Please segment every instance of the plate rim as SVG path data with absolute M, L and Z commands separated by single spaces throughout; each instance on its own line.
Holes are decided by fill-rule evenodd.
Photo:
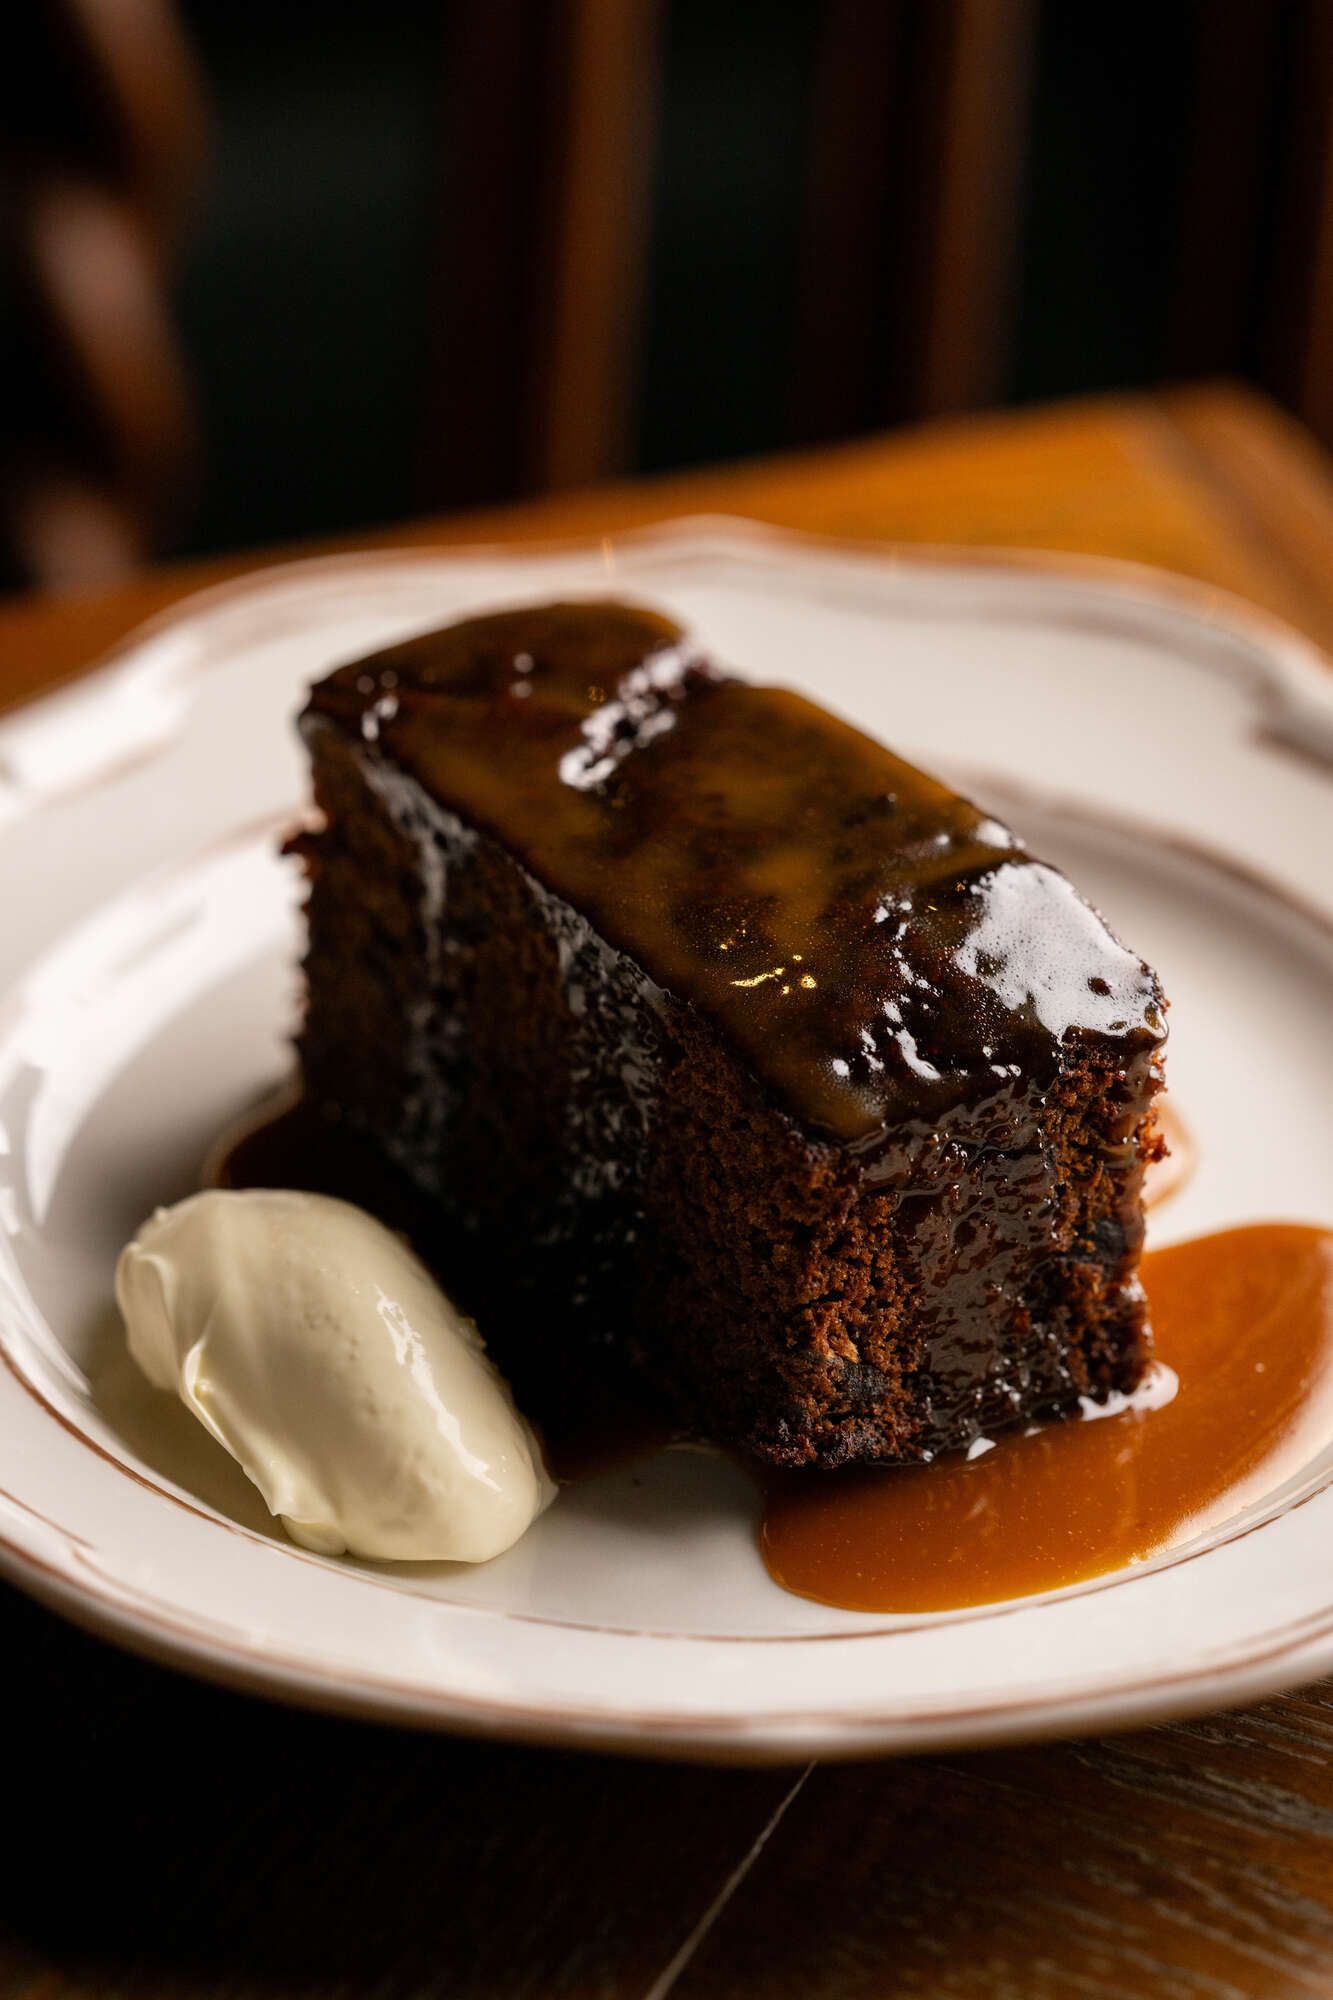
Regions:
M 1333 1672 L 1333 1607 L 1325 1611 L 1322 1631 L 1280 1643 L 1211 1670 L 1187 1669 L 1124 1689 L 1104 1688 L 1001 1705 L 992 1702 L 954 1711 L 833 1716 L 804 1710 L 766 1715 L 757 1725 L 742 1715 L 617 1715 L 584 1706 L 558 1708 L 497 1700 L 484 1702 L 439 1689 L 431 1691 L 382 1679 L 348 1682 L 337 1670 L 272 1654 L 258 1658 L 211 1643 L 194 1627 L 149 1618 L 119 1598 L 76 1584 L 48 1564 L 0 1534 L 0 1574 L 80 1628 L 148 1660 L 236 1692 L 364 1721 L 543 1747 L 712 1764 L 777 1765 L 809 1761 L 862 1762 L 900 1756 L 1127 1732 L 1147 1725 L 1239 1706 Z M 1273 1673 L 1279 1663 L 1301 1663 L 1296 1678 Z
M 1215 1669 L 1193 1668 L 1180 1677 L 1193 1689 L 1186 1693 L 1161 1676 L 1134 1692 L 1106 1690 L 1030 1698 L 1007 1709 L 991 1704 L 955 1717 L 766 1715 L 747 1729 L 744 1718 L 595 1716 L 417 1689 L 403 1696 L 385 1683 L 351 1687 L 305 1662 L 249 1660 L 193 1628 L 171 1633 L 126 1602 L 79 1585 L 0 1533 L 0 1571 L 78 1623 L 144 1654 L 232 1686 L 357 1715 L 540 1743 L 714 1761 L 785 1762 L 813 1756 L 861 1757 L 1135 1726 L 1159 1716 L 1199 1712 L 1289 1683 L 1276 1669 L 1281 1661 L 1318 1674 L 1333 1668 L 1333 1602 L 1324 1628 Z M 719 516 L 693 516 L 628 531 L 614 540 L 675 554 L 748 555 L 796 545 L 808 557 L 851 556 L 872 565 L 1058 577 L 1145 612 L 1186 618 L 1212 635 L 1239 639 L 1258 672 L 1257 686 L 1282 699 L 1303 723 L 1312 703 L 1333 744 L 1333 660 L 1282 620 L 1218 587 L 1121 559 L 1055 551 L 879 542 L 805 533 Z M 574 539 L 355 551 L 267 565 L 191 594 L 141 624 L 85 673 L 0 718 L 0 748 L 13 727 L 45 704 L 93 697 L 107 672 L 141 663 L 146 646 L 226 604 L 324 580 L 333 571 L 411 570 L 489 561 L 505 565 L 548 556 L 595 557 L 598 540 Z
M 1189 632 L 1236 645 L 1250 677 L 1272 701 L 1264 726 L 1284 746 L 1333 769 L 1333 654 L 1285 618 L 1224 587 L 1183 572 L 1109 554 L 998 544 L 977 544 L 854 537 L 784 526 L 753 517 L 706 512 L 662 519 L 601 535 L 357 548 L 257 563 L 255 568 L 195 589 L 142 620 L 71 676 L 0 712 L 0 769 L 5 745 L 32 721 L 91 699 L 127 669 L 145 670 L 155 664 L 155 648 L 201 618 L 262 595 L 282 596 L 333 575 L 380 570 L 406 574 L 457 565 L 608 558 L 608 550 L 742 558 L 784 551 L 808 562 L 840 558 L 869 571 L 958 570 L 982 577 L 1051 579 L 1090 593 L 1094 601 L 1177 621 Z M 1203 662 L 1215 672 L 1228 671 L 1215 655 Z M 124 754 L 118 750 L 106 768 L 120 768 Z

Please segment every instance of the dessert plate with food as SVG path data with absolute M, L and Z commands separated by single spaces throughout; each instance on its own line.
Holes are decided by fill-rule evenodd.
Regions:
M 88 679 L 0 725 L 0 871 L 9 912 L 0 1039 L 0 1561 L 12 1578 L 95 1629 L 218 1678 L 303 1701 L 428 1725 L 661 1754 L 738 1759 L 872 1754 L 1115 1726 L 1235 1701 L 1333 1668 L 1333 1038 L 1333 672 L 1297 635 L 1219 594 L 1108 563 L 859 550 L 723 523 L 685 523 L 591 550 L 353 557 L 296 565 L 206 593 L 149 627 Z

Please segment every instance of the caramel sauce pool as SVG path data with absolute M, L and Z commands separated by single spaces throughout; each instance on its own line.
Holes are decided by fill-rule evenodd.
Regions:
M 1148 1253 L 1142 1266 L 1161 1361 L 1178 1375 L 1179 1392 L 1165 1407 L 1061 1424 L 1002 1439 L 982 1456 L 901 1469 L 777 1475 L 767 1482 L 761 1545 L 770 1574 L 789 1591 L 827 1603 L 868 1612 L 938 1612 L 1052 1590 L 1137 1562 L 1234 1513 L 1299 1470 L 1333 1434 L 1333 1230 L 1268 1224 L 1238 1228 Z

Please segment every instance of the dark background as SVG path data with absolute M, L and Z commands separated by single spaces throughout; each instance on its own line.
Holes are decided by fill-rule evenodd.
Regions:
M 216 123 L 214 164 L 179 290 L 180 320 L 208 411 L 208 478 L 188 545 L 200 550 L 368 525 L 409 513 L 417 503 L 413 428 L 432 347 L 427 269 L 440 230 L 449 87 L 447 38 L 439 0 L 328 0 L 316 10 L 232 0 L 189 0 L 183 10 L 211 85 Z M 807 130 L 821 0 L 669 0 L 666 15 L 646 316 L 630 466 L 649 471 L 763 451 L 787 442 L 786 390 Z M 1173 216 L 1179 196 L 1194 26 L 1188 6 L 1166 4 L 1105 7 L 1054 0 L 1041 9 L 1028 154 L 1020 288 L 1005 402 L 1151 382 L 1167 370 Z
M 923 391 L 911 358 L 918 299 L 898 246 L 931 227 L 918 152 L 894 151 L 931 92 L 928 37 L 955 15 L 986 26 L 985 0 L 920 0 L 916 7 L 843 0 L 661 0 L 640 301 L 634 308 L 632 387 L 621 449 L 600 471 L 651 471 L 860 433 L 931 415 L 1226 371 L 1261 383 L 1320 430 L 1333 396 L 1310 385 L 1310 272 L 1333 265 L 1333 200 L 1310 210 L 1333 120 L 1333 0 L 1034 0 L 1022 8 L 1024 45 L 1011 251 L 982 380 L 942 396 Z M 481 105 L 459 55 L 458 7 L 436 0 L 179 0 L 174 12 L 199 62 L 210 129 L 198 186 L 162 280 L 196 401 L 203 444 L 184 490 L 155 519 L 147 551 L 205 551 L 369 527 L 426 509 L 501 500 L 543 485 L 485 403 L 490 334 L 470 344 L 454 246 L 485 199 L 469 149 L 488 128 L 505 137 L 542 119 L 551 90 L 538 59 L 527 92 Z M 866 228 L 865 278 L 812 301 L 804 251 L 813 133 L 831 115 L 819 79 L 831 19 L 873 44 L 892 16 L 894 82 L 881 190 L 852 186 L 878 203 Z M 44 362 L 19 279 L 0 290 L 0 351 L 16 432 L 57 423 L 68 384 Z M 538 41 L 562 0 L 505 1 L 507 13 Z M 811 397 L 792 385 L 804 367 L 840 377 Z M 808 327 L 823 314 L 833 335 L 811 348 Z M 23 88 L 22 35 L 8 74 Z M 947 125 L 930 143 L 963 144 Z

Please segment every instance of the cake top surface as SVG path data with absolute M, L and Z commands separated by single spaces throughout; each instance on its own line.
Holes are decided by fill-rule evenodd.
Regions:
M 817 1135 L 860 1147 L 905 1120 L 933 1120 L 955 1105 L 1049 1085 L 1072 1053 L 1093 1045 L 1124 1061 L 1146 1059 L 1165 1036 L 1162 998 L 1153 973 L 1114 937 L 1061 873 L 1034 858 L 1010 831 L 975 805 L 798 694 L 721 674 L 678 626 L 655 612 L 610 601 L 526 607 L 468 620 L 342 667 L 313 689 L 306 726 L 331 723 L 362 741 L 366 755 L 404 769 L 442 806 L 497 838 L 548 888 L 578 909 L 660 987 L 704 1010 L 783 1107 Z

